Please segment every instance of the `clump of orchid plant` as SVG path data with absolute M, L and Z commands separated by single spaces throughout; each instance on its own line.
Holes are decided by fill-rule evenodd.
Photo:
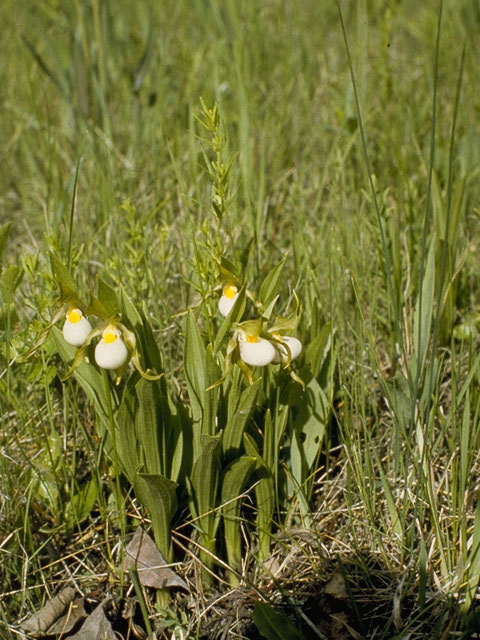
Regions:
M 269 326 L 266 318 L 262 317 L 233 324 L 233 332 L 227 347 L 226 360 L 226 376 L 234 362 L 242 369 L 250 384 L 254 382 L 252 367 L 265 367 L 271 364 L 281 364 L 289 373 L 293 380 L 304 386 L 303 382 L 293 371 L 291 363 L 299 357 L 303 349 L 303 345 L 297 337 L 283 333 L 295 329 L 298 321 L 298 310 L 289 318 L 279 318 Z
M 137 348 L 135 334 L 131 331 L 116 317 L 107 317 L 88 333 L 83 343 L 74 345 L 78 347 L 73 363 L 66 377 L 69 377 L 82 362 L 89 361 L 88 352 L 90 346 L 100 335 L 100 340 L 96 343 L 94 351 L 94 360 L 99 367 L 106 370 L 116 371 L 116 381 L 118 382 L 130 361 L 143 378 L 151 380 L 156 379 L 160 376 L 144 371 L 140 363 L 140 355 Z M 93 308 L 98 309 L 98 301 L 94 301 Z M 97 310 L 96 314 L 106 316 Z
M 69 272 L 54 254 L 50 254 L 52 269 L 60 290 L 60 307 L 48 325 L 42 332 L 33 348 L 27 353 L 28 358 L 43 343 L 58 320 L 63 317 L 62 336 L 66 343 L 77 348 L 74 360 L 66 376 L 67 379 L 81 363 L 90 361 L 89 354 L 90 345 L 100 337 L 94 348 L 94 361 L 102 369 L 115 371 L 117 383 L 130 361 L 143 378 L 153 380 L 160 377 L 143 370 L 140 361 L 140 355 L 137 347 L 135 334 L 120 321 L 121 311 L 116 292 L 103 281 L 99 280 L 98 297 L 91 296 L 89 303 L 85 304 L 81 301 L 74 282 Z M 101 321 L 93 328 L 87 316 L 96 316 Z

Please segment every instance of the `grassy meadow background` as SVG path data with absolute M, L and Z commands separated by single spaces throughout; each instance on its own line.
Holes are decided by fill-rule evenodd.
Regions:
M 77 527 L 65 526 L 65 510 L 82 481 L 95 473 L 107 478 L 107 463 L 98 456 L 93 410 L 73 379 L 59 381 L 60 358 L 47 348 L 26 361 L 23 357 L 57 310 L 57 286 L 50 271 L 49 250 L 70 264 L 78 284 L 88 287 L 97 274 L 120 286 L 148 312 L 173 390 L 184 393 L 182 312 L 199 301 L 192 287 L 196 244 L 210 223 L 211 185 L 202 153 L 201 103 L 218 104 L 231 158 L 229 221 L 232 232 L 224 237 L 226 257 L 250 247 L 250 278 L 258 283 L 286 253 L 284 292 L 296 291 L 303 308 L 298 334 L 307 349 L 328 321 L 333 329 L 337 362 L 332 415 L 317 472 L 311 518 L 277 534 L 284 553 L 298 563 L 298 574 L 276 580 L 276 600 L 307 638 L 468 638 L 480 629 L 477 590 L 480 567 L 480 489 L 479 228 L 480 5 L 472 0 L 375 0 L 340 0 L 352 69 L 336 2 L 263 0 L 72 0 L 2 1 L 0 7 L 2 163 L 0 173 L 0 224 L 12 223 L 2 262 L 0 384 L 0 638 L 18 638 L 18 624 L 41 607 L 66 583 L 96 599 L 115 589 L 115 551 L 120 529 L 114 515 L 105 521 L 113 490 L 109 483 Z M 209 615 L 176 602 L 164 638 L 260 637 L 253 626 L 249 637 L 234 629 L 202 626 Z M 341 594 L 332 589 L 331 575 L 343 579 Z M 77 170 L 75 209 L 71 226 L 72 198 Z M 253 572 L 249 580 L 261 590 L 262 580 Z M 325 618 L 315 611 L 321 601 Z

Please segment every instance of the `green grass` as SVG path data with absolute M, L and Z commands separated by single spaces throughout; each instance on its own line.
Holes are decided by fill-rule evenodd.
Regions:
M 226 137 L 225 158 L 232 157 L 227 221 L 217 238 L 226 257 L 240 261 L 248 249 L 248 286 L 257 291 L 268 272 L 286 255 L 280 298 L 292 302 L 295 289 L 303 309 L 298 331 L 309 358 L 324 325 L 331 322 L 337 355 L 332 419 L 314 480 L 311 513 L 279 527 L 274 553 L 292 554 L 306 571 L 300 582 L 277 578 L 276 595 L 287 606 L 299 598 L 306 634 L 323 629 L 308 606 L 308 594 L 321 594 L 334 565 L 343 573 L 349 597 L 340 604 L 356 630 L 368 638 L 469 637 L 478 619 L 478 587 L 480 402 L 478 358 L 479 108 L 477 60 L 480 12 L 470 0 L 444 0 L 440 19 L 440 2 L 364 0 L 340 3 L 347 44 L 336 3 L 239 0 L 88 1 L 19 3 L 6 0 L 0 6 L 2 52 L 0 129 L 4 139 L 0 188 L 0 224 L 12 222 L 2 266 L 0 382 L 0 637 L 14 638 L 16 625 L 41 607 L 73 575 L 84 593 L 117 580 L 118 541 L 144 514 L 124 477 L 118 485 L 94 408 L 75 378 L 60 382 L 66 370 L 51 339 L 27 362 L 21 359 L 57 310 L 57 289 L 48 258 L 49 250 L 70 266 L 79 287 L 86 291 L 99 276 L 122 288 L 149 319 L 162 354 L 169 392 L 186 402 L 188 386 L 184 369 L 185 309 L 199 304 L 199 268 L 214 273 L 204 246 L 216 229 L 210 209 L 211 181 L 205 169 L 208 135 L 199 122 L 202 98 L 209 107 L 217 101 Z M 194 529 L 177 514 L 173 538 L 182 570 L 191 578 L 190 556 L 179 553 L 179 544 L 187 545 Z M 268 599 L 267 580 L 255 563 L 255 548 L 245 550 L 249 583 Z M 195 626 L 209 615 L 196 609 L 183 624 L 193 638 L 202 636 Z M 310 547 L 294 537 L 303 526 L 317 542 Z M 175 599 L 173 617 L 179 620 L 186 609 Z M 271 415 L 279 417 L 281 403 L 271 400 Z M 255 518 L 244 509 L 244 533 Z M 125 503 L 118 505 L 119 486 Z

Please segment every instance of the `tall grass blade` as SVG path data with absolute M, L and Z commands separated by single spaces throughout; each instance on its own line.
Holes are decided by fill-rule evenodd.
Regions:
M 403 346 L 400 323 L 400 311 L 397 307 L 392 278 L 391 259 L 390 252 L 388 248 L 384 225 L 377 196 L 377 190 L 375 186 L 371 168 L 360 102 L 351 53 L 342 12 L 339 0 L 337 0 L 337 5 L 347 56 L 350 74 L 354 95 L 362 148 L 363 157 L 372 199 L 379 231 L 385 272 L 385 277 L 389 299 L 392 306 L 394 325 L 397 343 Z
M 476 507 L 473 527 L 473 531 L 471 535 L 470 544 L 466 565 L 466 576 L 467 576 L 465 600 L 461 608 L 465 613 L 469 611 L 475 597 L 480 578 L 480 502 L 478 502 Z
M 415 379 L 420 380 L 425 366 L 426 358 L 430 342 L 430 334 L 433 312 L 435 281 L 436 266 L 435 245 L 434 239 L 432 240 L 415 309 L 414 316 L 414 330 L 413 334 L 414 344 L 414 352 L 416 364 L 416 370 L 414 374 Z

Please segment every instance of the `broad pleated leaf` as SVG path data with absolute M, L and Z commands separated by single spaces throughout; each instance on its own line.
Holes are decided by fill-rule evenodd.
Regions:
M 148 511 L 151 519 L 155 541 L 160 551 L 167 560 L 171 563 L 172 555 L 170 523 L 177 506 L 176 493 L 177 484 L 161 475 L 143 474 L 138 474 L 135 479 L 134 484 L 135 491 L 138 498 Z
M 255 407 L 257 397 L 261 384 L 261 378 L 241 391 L 240 386 L 243 380 L 243 376 L 240 369 L 236 369 L 234 376 L 234 382 L 229 390 L 228 405 L 228 415 L 222 439 L 222 447 L 227 456 L 231 458 L 234 454 L 238 453 L 242 443 L 243 434 L 246 426 L 251 417 Z
M 220 444 L 220 437 L 203 434 L 200 439 L 200 453 L 194 465 L 191 479 L 191 483 L 194 495 L 193 504 L 194 514 L 200 518 L 199 522 L 201 530 L 208 539 L 213 539 L 218 522 L 218 513 L 212 510 L 217 506 L 217 497 L 219 480 L 220 462 L 219 458 Z
M 253 618 L 256 626 L 261 635 L 267 640 L 305 640 L 305 637 L 295 624 L 291 622 L 289 618 L 283 614 L 277 611 L 269 604 L 261 602 L 256 602 L 254 607 Z
M 77 293 L 75 283 L 70 273 L 60 260 L 53 252 L 49 252 L 50 263 L 54 277 L 60 289 L 60 296 L 62 301 L 78 300 L 79 297 Z
M 271 524 L 275 506 L 275 488 L 273 475 L 260 454 L 253 438 L 245 432 L 244 437 L 244 443 L 247 456 L 256 458 L 255 477 L 255 496 L 257 512 L 256 522 L 259 539 L 259 562 L 265 561 L 270 556 L 271 528 Z
M 3 255 L 7 242 L 11 226 L 10 222 L 0 226 L 0 262 L 2 259 Z
M 286 259 L 285 255 L 280 262 L 267 274 L 260 288 L 259 297 L 265 309 L 267 308 L 277 295 L 282 281 L 282 274 Z
M 225 542 L 227 554 L 227 559 L 229 566 L 236 571 L 240 571 L 242 562 L 242 538 L 239 520 L 241 506 L 242 502 L 239 497 L 244 491 L 251 474 L 256 465 L 256 457 L 242 456 L 230 464 L 224 472 L 222 480 L 222 490 L 221 494 L 222 512 L 224 524 Z M 235 572 L 231 572 L 231 584 L 237 584 L 238 582 Z

